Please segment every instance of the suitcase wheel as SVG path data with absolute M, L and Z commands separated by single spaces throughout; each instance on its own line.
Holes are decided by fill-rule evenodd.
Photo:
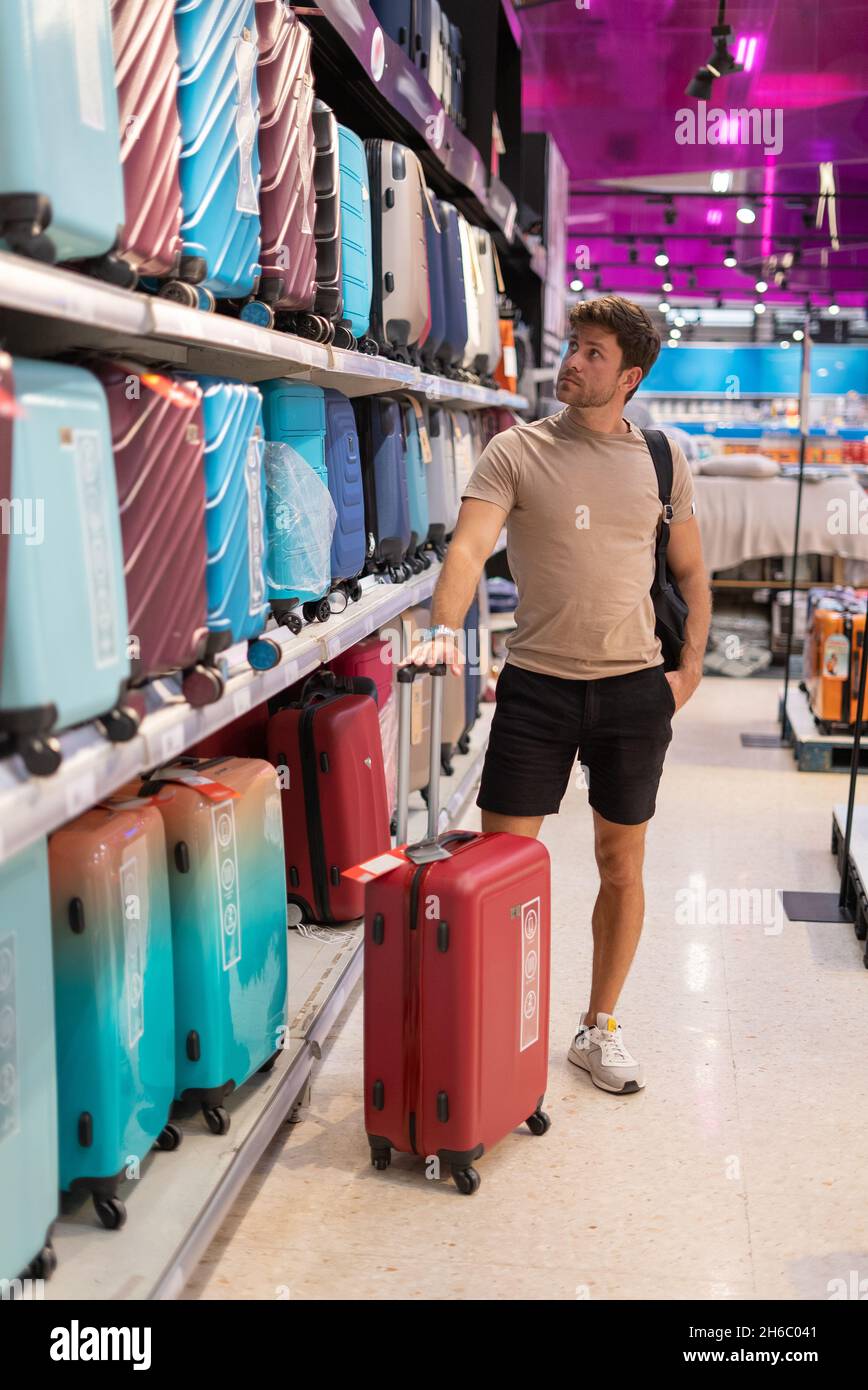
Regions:
M 225 1135 L 230 1127 L 230 1117 L 224 1107 L 203 1105 L 202 1109 L 205 1120 L 211 1132 L 217 1135 Z
M 372 1166 L 378 1171 L 385 1171 L 391 1164 L 392 1151 L 390 1146 L 379 1143 L 370 1145 L 371 1159 Z
M 109 1230 L 119 1230 L 125 1225 L 127 1214 L 124 1202 L 116 1196 L 108 1197 L 94 1195 L 93 1201 L 98 1218 L 104 1227 Z
M 331 608 L 328 598 L 323 598 L 317 601 L 305 602 L 302 607 L 302 611 L 305 619 L 310 622 L 315 620 L 321 622 L 326 622 L 331 615 Z
M 0 233 L 7 243 L 9 249 L 13 252 L 44 263 L 54 263 L 56 257 L 54 244 L 48 235 L 41 231 L 35 229 L 35 224 L 30 221 L 11 221 L 0 224 Z
M 258 1069 L 258 1074 L 267 1074 L 271 1072 L 275 1065 L 279 1055 L 279 1052 L 274 1052 Z
M 361 597 L 363 592 L 361 584 L 358 580 L 354 580 L 348 585 L 347 590 L 348 595 L 351 601 L 358 602 Z
M 379 355 L 379 346 L 375 340 L 371 337 L 367 335 L 358 340 L 357 346 L 359 351 L 368 355 Z
M 206 312 L 214 312 L 216 308 L 216 299 L 213 293 L 207 288 L 200 285 L 195 287 L 196 301 L 198 308 Z
M 480 1187 L 481 1179 L 477 1170 L 473 1166 L 464 1168 L 454 1169 L 452 1175 L 456 1186 L 462 1195 L 474 1195 Z
M 271 670 L 280 663 L 282 653 L 280 645 L 271 638 L 259 638 L 248 644 L 248 659 L 252 668 L 256 670 Z
M 105 735 L 111 743 L 127 742 L 135 736 L 139 729 L 141 720 L 138 711 L 129 707 L 116 707 L 100 718 L 99 723 Z
M 55 738 L 41 738 L 34 736 L 20 739 L 16 744 L 16 749 L 21 755 L 26 768 L 33 776 L 50 776 L 58 770 L 62 760 L 60 744 Z
M 532 1134 L 536 1136 L 540 1136 L 546 1133 L 551 1127 L 551 1120 L 547 1113 L 541 1110 L 537 1110 L 529 1117 L 526 1122 Z
M 192 707 L 197 708 L 216 702 L 222 695 L 225 688 L 225 682 L 219 672 L 212 667 L 198 665 L 183 674 L 182 691 L 185 698 Z
M 28 1267 L 27 1276 L 33 1279 L 39 1279 L 48 1280 L 57 1268 L 57 1256 L 50 1238 Z
M 344 325 L 337 325 L 334 330 L 333 343 L 336 348 L 343 349 L 353 349 L 355 346 L 355 340 L 352 333 Z
M 302 631 L 304 624 L 302 619 L 297 612 L 293 611 L 282 614 L 279 619 L 280 623 L 288 628 L 293 634 L 297 635 Z
M 174 302 L 182 304 L 187 307 L 196 308 L 199 304 L 199 299 L 196 287 L 181 280 L 170 280 L 163 284 L 158 292 L 158 296 Z
M 274 311 L 270 305 L 262 300 L 252 300 L 243 306 L 240 312 L 240 318 L 244 321 L 270 329 L 274 326 L 275 318 Z
M 179 1147 L 182 1141 L 182 1132 L 174 1123 L 167 1123 L 155 1140 L 155 1147 L 161 1151 L 174 1151 Z
M 458 750 L 461 754 L 467 754 L 470 749 L 470 741 L 469 734 L 466 730 L 461 736 L 456 746 Z

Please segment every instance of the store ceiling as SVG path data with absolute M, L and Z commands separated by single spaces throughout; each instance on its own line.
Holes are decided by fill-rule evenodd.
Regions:
M 734 140 L 739 124 L 728 127 L 726 144 L 677 143 L 675 130 L 686 122 L 676 113 L 699 108 L 684 92 L 696 69 L 710 59 L 718 0 L 586 0 L 587 8 L 577 8 L 576 0 L 531 0 L 519 9 L 522 32 L 524 125 L 552 132 L 570 168 L 569 267 L 573 267 L 577 248 L 586 247 L 587 269 L 576 272 L 590 289 L 655 292 L 668 277 L 677 292 L 754 298 L 753 285 L 763 267 L 770 301 L 811 298 L 817 303 L 864 304 L 868 293 L 868 26 L 865 0 L 729 0 L 726 17 L 733 30 L 732 50 L 744 39 L 752 70 L 716 80 L 706 109 L 758 111 L 760 144 Z M 827 201 L 820 228 L 816 227 L 821 163 L 833 164 L 839 250 L 833 249 Z M 752 193 L 757 221 L 744 227 L 735 214 Z M 732 174 L 727 196 L 710 191 L 713 171 Z M 664 243 L 671 264 L 663 270 L 653 263 Z M 740 263 L 735 270 L 722 265 L 731 244 Z M 774 271 L 786 276 L 782 286 L 774 284 Z

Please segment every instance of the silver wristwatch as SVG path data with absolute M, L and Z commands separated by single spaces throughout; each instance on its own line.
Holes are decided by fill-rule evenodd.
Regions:
M 441 625 L 427 627 L 421 630 L 419 635 L 420 641 L 432 641 L 439 637 L 443 637 L 448 636 L 454 639 L 457 634 L 453 628 L 441 624 Z

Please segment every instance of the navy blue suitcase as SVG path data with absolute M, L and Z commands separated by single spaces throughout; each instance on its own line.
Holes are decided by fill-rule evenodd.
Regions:
M 357 578 L 364 571 L 366 556 L 366 537 L 364 500 L 359 442 L 355 416 L 349 399 L 339 391 L 330 388 L 325 390 L 326 422 L 326 461 L 329 489 L 337 514 L 331 549 L 331 576 L 333 588 L 342 587 L 352 599 L 359 599 L 361 592 Z
M 444 329 L 437 357 L 446 371 L 460 364 L 465 351 L 468 335 L 468 326 L 463 265 L 457 209 L 451 204 L 441 200 L 439 208 L 443 292 L 444 296 Z
M 443 234 L 439 231 L 440 217 L 438 201 L 428 190 L 437 225 L 435 226 L 430 216 L 425 218 L 430 300 L 430 328 L 421 350 L 423 366 L 430 371 L 439 371 L 439 350 L 446 331 L 446 315 L 443 255 L 441 249 Z
M 432 7 L 431 0 L 413 0 L 412 17 L 411 56 L 414 62 L 427 76 L 430 70 L 430 64 L 432 40 Z
M 400 403 L 393 397 L 382 395 L 360 398 L 354 401 L 362 456 L 362 473 L 367 533 L 366 571 L 370 572 L 387 571 L 394 580 L 405 577 L 403 562 L 411 541 L 408 491 Z
M 452 118 L 455 124 L 461 129 L 465 129 L 464 104 L 464 81 L 465 61 L 462 55 L 462 39 L 461 32 L 457 25 L 450 23 L 450 40 L 452 75 Z
M 413 0 L 371 0 L 371 7 L 386 33 L 409 55 L 411 51 L 411 44 L 413 32 Z

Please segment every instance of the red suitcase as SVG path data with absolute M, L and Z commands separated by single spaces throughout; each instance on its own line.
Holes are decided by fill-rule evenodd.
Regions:
M 361 640 L 335 658 L 329 664 L 331 670 L 337 675 L 347 677 L 366 677 L 373 680 L 377 688 L 377 705 L 382 710 L 390 696 L 392 688 L 393 665 L 390 659 L 390 644 L 388 640 L 372 635 Z
M 0 350 L 0 498 L 11 503 L 12 475 L 13 421 L 15 413 L 21 408 L 16 405 L 15 398 L 11 356 Z M 9 552 L 9 527 L 4 525 L 0 527 L 0 675 L 2 671 L 5 625 L 7 576 Z
M 174 25 L 174 0 L 150 0 L 146 6 L 139 0 L 111 0 L 111 21 L 120 124 L 126 219 L 119 238 L 118 253 L 139 275 L 167 276 L 175 273 L 180 252 L 181 196 L 179 173 L 181 138 L 177 101 L 178 77 L 178 53 Z
M 316 291 L 315 192 L 314 173 L 315 145 L 312 121 L 313 87 L 310 32 L 281 0 L 255 0 L 259 50 L 257 76 L 260 104 L 259 147 L 262 171 L 260 201 L 262 226 L 261 279 L 257 297 L 273 308 L 312 311 Z
M 361 918 L 365 912 L 363 886 L 341 876 L 343 870 L 390 847 L 389 813 L 378 712 L 371 682 L 364 680 L 342 680 L 322 671 L 307 682 L 300 701 L 274 713 L 268 728 L 268 759 L 277 767 L 282 791 L 288 903 L 295 905 L 304 921 L 336 924 Z
M 365 893 L 364 1020 L 365 1124 L 374 1168 L 386 1169 L 393 1149 L 449 1164 L 458 1191 L 471 1196 L 481 1183 L 473 1162 L 524 1121 L 535 1136 L 547 1132 L 550 1122 L 542 1107 L 547 1082 L 550 954 L 550 869 L 548 852 L 538 840 L 501 833 L 451 832 L 438 836 L 438 775 L 430 781 L 428 835 L 405 851 L 408 861 L 367 883 Z M 406 839 L 411 681 L 423 668 L 403 667 L 397 672 L 400 697 L 398 845 Z M 438 769 L 445 666 L 434 667 L 431 725 L 432 772 Z
M 201 387 L 192 380 L 181 381 L 164 376 L 141 364 L 106 362 L 95 367 L 108 400 L 119 500 L 130 632 L 129 640 L 133 684 L 140 684 L 155 676 L 183 670 L 183 693 L 190 703 L 199 707 L 220 697 L 224 683 L 216 670 L 203 663 L 208 654 L 204 446 Z
M 216 731 L 187 750 L 190 755 L 205 760 L 226 757 L 267 760 L 267 734 L 269 719 L 267 702 L 254 706 L 227 725 Z

